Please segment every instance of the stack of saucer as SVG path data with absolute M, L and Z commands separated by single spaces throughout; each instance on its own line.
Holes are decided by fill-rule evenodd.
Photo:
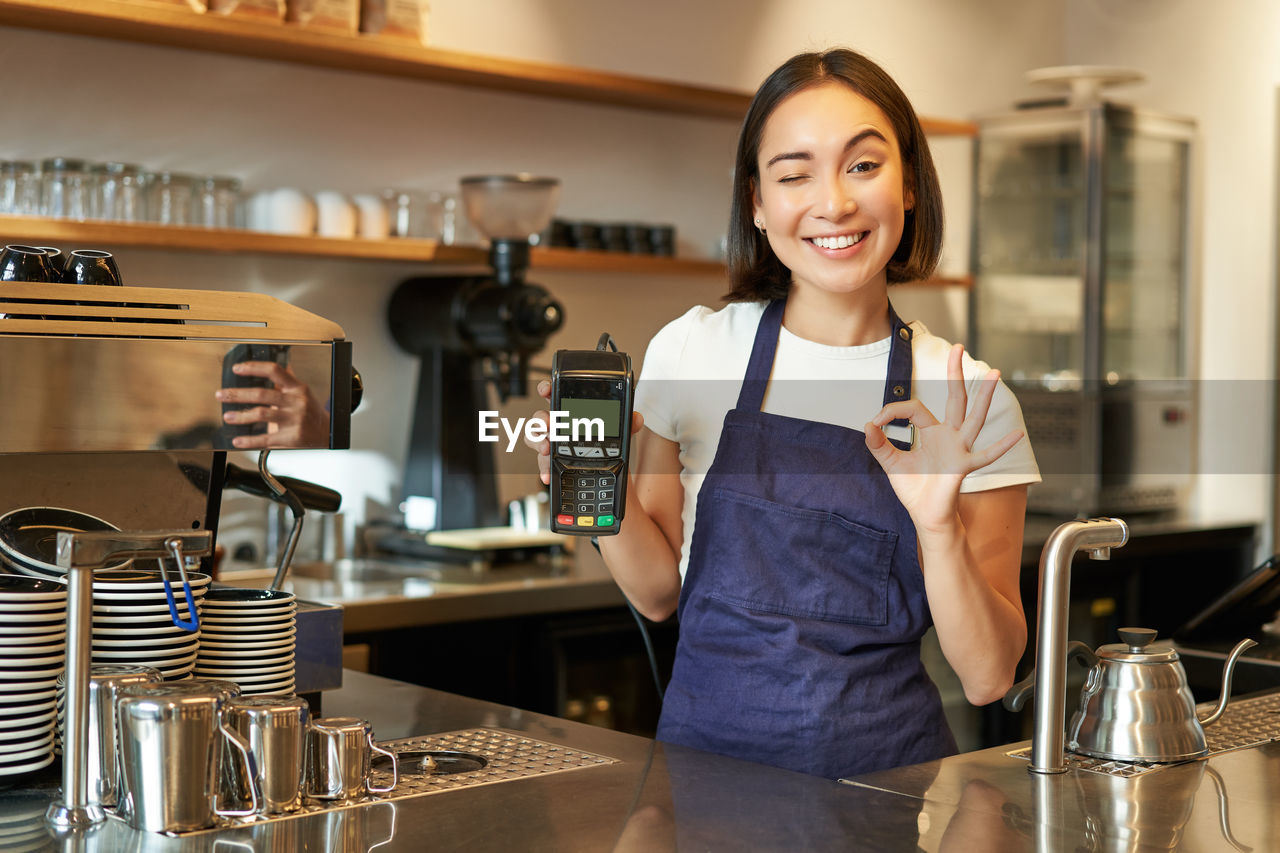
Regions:
M 271 590 L 217 587 L 210 590 L 205 597 L 202 609 L 202 636 L 194 671 L 198 678 L 222 679 L 240 685 L 244 695 L 291 693 L 294 688 L 294 657 L 296 641 L 296 601 L 293 593 Z
M 0 777 L 21 774 L 45 767 L 53 761 L 56 680 L 64 665 L 66 636 L 66 588 L 59 582 L 7 574 L 0 576 Z
M 195 666 L 201 635 L 199 631 L 189 632 L 175 625 L 168 607 L 163 576 L 158 572 L 131 570 L 96 573 L 93 584 L 93 626 L 92 663 L 134 664 L 156 668 L 167 681 L 189 676 Z M 201 601 L 209 588 L 211 576 L 198 572 L 188 572 L 192 596 L 199 614 Z M 187 622 L 191 619 L 182 589 L 175 579 L 173 594 L 179 617 Z

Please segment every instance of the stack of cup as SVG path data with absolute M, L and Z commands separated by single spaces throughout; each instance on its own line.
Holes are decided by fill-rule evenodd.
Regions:
M 195 669 L 196 677 L 222 679 L 239 684 L 244 695 L 287 694 L 293 692 L 296 637 L 296 599 L 292 593 L 275 590 L 221 587 L 208 591 L 202 607 L 202 634 Z

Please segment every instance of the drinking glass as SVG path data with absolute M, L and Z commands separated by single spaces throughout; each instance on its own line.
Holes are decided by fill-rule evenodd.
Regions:
M 137 222 L 144 220 L 144 186 L 140 167 L 133 164 L 114 162 L 106 162 L 93 167 L 94 215 L 98 218 L 112 221 Z
M 236 228 L 241 226 L 238 211 L 241 193 L 241 184 L 238 179 L 224 176 L 210 176 L 201 181 L 197 203 L 197 222 L 207 228 Z
M 161 172 L 150 175 L 145 182 L 146 190 L 146 209 L 151 220 L 163 225 L 186 226 L 192 224 L 193 203 L 196 180 L 193 175 L 173 172 Z
M 0 161 L 0 214 L 9 214 L 23 216 L 39 215 L 40 210 L 40 194 L 39 177 L 32 162 L 26 161 Z
M 89 218 L 91 206 L 90 182 L 87 162 L 82 159 L 57 157 L 43 160 L 41 166 L 41 196 L 40 211 L 44 216 L 82 220 Z
M 430 229 L 426 196 L 421 191 L 389 189 L 383 192 L 383 198 L 389 214 L 389 234 L 395 237 L 424 238 L 431 236 Z

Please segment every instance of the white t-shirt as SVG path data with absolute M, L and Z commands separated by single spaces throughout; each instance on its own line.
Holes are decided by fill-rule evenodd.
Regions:
M 700 305 L 659 330 L 649 344 L 636 392 L 635 408 L 643 414 L 646 428 L 678 445 L 684 495 L 681 577 L 687 568 L 699 488 L 714 459 L 725 415 L 736 404 L 765 302 L 738 302 L 716 311 Z M 782 328 L 763 411 L 860 430 L 882 409 L 891 338 L 866 345 L 846 347 L 827 346 L 803 339 Z M 964 477 L 960 492 L 976 492 L 1041 480 L 1017 400 L 1002 381 L 996 389 L 984 426 L 974 446 L 981 449 L 1014 430 L 1024 430 L 1024 437 L 999 460 Z M 913 392 L 940 421 L 945 417 L 947 360 L 951 344 L 932 334 L 919 322 L 912 322 Z M 970 405 L 989 366 L 964 354 L 963 367 Z M 887 429 L 890 438 L 906 437 Z

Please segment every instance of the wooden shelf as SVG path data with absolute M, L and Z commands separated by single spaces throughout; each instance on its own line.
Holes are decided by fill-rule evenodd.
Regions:
M 482 248 L 444 245 L 432 240 L 404 239 L 345 239 L 274 234 L 236 229 L 232 230 L 94 221 L 79 221 L 33 217 L 0 216 L 0 237 L 6 244 L 15 242 L 31 245 L 54 245 L 63 248 L 130 247 L 211 253 L 244 253 L 372 260 L 408 261 L 443 264 L 484 264 L 487 254 Z
M 442 83 L 718 119 L 741 120 L 752 98 L 748 93 L 544 63 L 498 58 L 439 49 L 367 35 L 348 35 L 320 32 L 289 24 L 240 19 L 209 13 L 201 15 L 182 5 L 142 0 L 0 0 L 0 24 L 297 63 L 329 68 L 427 80 Z M 928 134 L 977 136 L 975 123 L 921 118 Z
M 208 253 L 241 253 L 363 260 L 413 262 L 438 265 L 487 265 L 488 252 L 484 247 L 444 245 L 434 240 L 397 238 L 385 239 L 345 239 L 277 234 L 249 231 L 94 221 L 80 221 L 34 217 L 0 216 L 0 244 L 53 245 L 63 248 L 128 247 Z M 723 274 L 724 265 L 715 261 L 557 248 L 532 249 L 532 266 L 536 269 L 634 274 Z
M 78 248 L 125 247 L 206 253 L 256 254 L 378 261 L 412 262 L 435 265 L 487 266 L 488 251 L 483 247 L 446 245 L 433 240 L 397 238 L 385 239 L 345 239 L 274 234 L 254 231 L 58 219 L 0 215 L 0 244 L 54 245 L 67 250 Z M 531 253 L 531 265 L 535 270 L 574 271 L 630 275 L 725 275 L 725 266 L 720 261 L 611 252 L 535 247 Z M 972 286 L 970 277 L 938 277 L 912 286 Z

